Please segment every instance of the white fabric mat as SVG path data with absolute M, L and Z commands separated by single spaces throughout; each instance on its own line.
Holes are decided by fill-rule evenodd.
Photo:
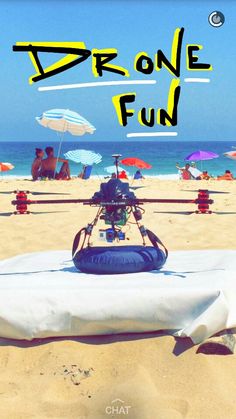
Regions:
M 206 250 L 204 251 L 187 251 L 171 252 L 167 262 L 160 272 L 116 275 L 112 276 L 82 274 L 76 270 L 71 259 L 71 251 L 52 251 L 27 254 L 0 261 L 0 337 L 31 340 L 38 337 L 95 335 L 128 332 L 141 332 L 167 329 L 178 336 L 190 336 L 194 343 L 199 343 L 215 333 L 226 328 L 236 327 L 236 250 Z

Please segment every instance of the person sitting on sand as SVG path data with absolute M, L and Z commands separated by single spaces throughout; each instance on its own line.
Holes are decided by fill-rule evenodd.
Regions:
M 45 151 L 47 156 L 47 158 L 43 159 L 41 163 L 41 177 L 45 177 L 50 179 L 67 180 L 71 179 L 70 174 L 70 170 L 68 162 L 68 160 L 60 158 L 56 158 L 54 155 L 54 151 L 53 147 L 46 147 Z M 56 170 L 57 162 L 59 162 L 63 163 L 59 172 L 60 173 L 56 173 Z
M 190 180 L 192 179 L 192 175 L 190 171 L 189 172 L 190 165 L 188 163 L 184 166 L 186 167 L 181 168 L 179 165 L 179 163 L 176 163 L 176 167 L 181 173 L 181 178 L 184 180 Z
M 32 164 L 31 168 L 31 172 L 33 181 L 35 181 L 39 179 L 41 175 L 41 170 L 42 160 L 44 155 L 44 151 L 41 149 L 40 148 L 36 148 L 35 151 L 35 156 L 36 156 Z
M 233 174 L 232 174 L 230 170 L 225 170 L 225 171 L 224 175 L 218 176 L 217 175 L 217 180 L 234 180 Z
M 208 171 L 203 171 L 201 176 L 201 180 L 208 180 L 214 178 L 212 176 L 208 174 Z
M 140 170 L 137 170 L 135 174 L 134 175 L 134 180 L 145 179 Z

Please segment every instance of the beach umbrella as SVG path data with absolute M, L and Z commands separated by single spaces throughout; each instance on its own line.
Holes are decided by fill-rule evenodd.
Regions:
M 103 169 L 105 170 L 105 171 L 110 174 L 115 173 L 117 173 L 117 169 L 115 165 L 111 165 L 113 166 L 109 166 Z M 119 168 L 119 172 L 123 170 L 124 171 L 125 171 L 128 176 L 129 172 L 125 169 L 119 165 L 118 168 Z
M 236 160 L 236 151 L 228 151 L 230 152 L 225 152 L 223 155 L 228 158 L 235 160 Z
M 14 167 L 11 163 L 5 162 L 0 162 L 0 172 L 3 172 L 8 171 L 14 169 Z
M 121 163 L 127 166 L 134 166 L 140 169 L 148 169 L 152 168 L 152 165 L 138 158 L 134 157 L 128 157 L 130 158 L 125 158 L 121 160 Z
M 95 130 L 95 127 L 78 113 L 67 109 L 52 109 L 43 113 L 40 117 L 36 117 L 37 122 L 44 127 L 49 128 L 56 131 L 60 137 L 60 141 L 58 149 L 57 159 L 58 159 L 61 151 L 61 147 L 64 136 L 64 133 L 68 132 L 73 135 L 77 136 L 81 136 L 87 133 L 93 134 Z
M 39 117 L 36 117 L 36 119 L 40 125 L 51 129 L 61 133 L 69 132 L 73 135 L 78 136 L 84 135 L 86 132 L 91 134 L 95 131 L 95 127 L 78 113 L 67 109 L 53 109 L 45 112 Z
M 201 170 L 202 168 L 202 161 L 207 160 L 209 160 L 220 157 L 219 156 L 219 155 L 213 152 L 209 151 L 208 151 L 199 150 L 192 153 L 185 158 L 186 161 L 201 161 Z
M 198 161 L 209 160 L 220 157 L 219 156 L 219 155 L 213 152 L 209 151 L 208 151 L 199 150 L 192 153 L 185 158 L 186 161 Z
M 101 154 L 97 153 L 94 152 L 90 150 L 80 149 L 75 149 L 77 150 L 73 150 L 69 151 L 63 155 L 68 159 L 71 160 L 76 163 L 80 163 L 84 165 L 91 165 L 100 163 L 102 161 L 102 157 Z

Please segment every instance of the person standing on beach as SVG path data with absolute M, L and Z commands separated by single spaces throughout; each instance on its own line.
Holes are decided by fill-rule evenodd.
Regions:
M 45 151 L 47 156 L 48 157 L 42 160 L 41 171 L 41 176 L 44 177 L 51 179 L 65 180 L 65 179 L 69 180 L 71 178 L 70 175 L 70 170 L 68 160 L 60 158 L 56 158 L 54 155 L 54 151 L 53 147 L 48 146 L 50 147 L 46 147 Z M 60 173 L 56 173 L 56 170 L 57 162 L 59 162 L 63 163 L 59 172 Z
M 35 154 L 36 156 L 32 164 L 31 168 L 31 172 L 33 181 L 34 181 L 38 180 L 41 174 L 41 170 L 42 160 L 44 155 L 44 151 L 42 149 L 38 148 L 35 149 Z

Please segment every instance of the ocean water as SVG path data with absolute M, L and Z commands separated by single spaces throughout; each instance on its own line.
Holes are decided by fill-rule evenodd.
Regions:
M 137 157 L 146 161 L 152 165 L 151 170 L 143 170 L 144 176 L 153 176 L 163 178 L 178 178 L 178 172 L 175 166 L 176 162 L 184 166 L 184 160 L 187 155 L 197 150 L 206 150 L 216 152 L 220 157 L 215 159 L 202 162 L 197 162 L 197 166 L 200 170 L 204 169 L 214 176 L 221 174 L 227 169 L 231 170 L 236 178 L 236 161 L 227 158 L 223 156 L 224 152 L 233 150 L 236 146 L 236 142 L 220 141 L 216 142 L 212 141 L 197 141 L 193 142 L 181 141 L 136 141 L 118 142 L 108 141 L 104 142 L 82 141 L 69 141 L 65 139 L 62 145 L 61 158 L 66 151 L 82 148 L 98 152 L 104 157 L 100 164 L 94 166 L 92 174 L 101 177 L 107 175 L 103 168 L 113 164 L 112 154 L 117 153 L 122 154 L 122 158 L 129 157 Z M 35 147 L 44 148 L 48 145 L 52 145 L 57 153 L 59 143 L 46 144 L 45 142 L 4 142 L 0 141 L 0 161 L 12 163 L 15 167 L 13 170 L 0 174 L 0 176 L 4 176 L 25 177 L 30 176 L 31 164 L 34 158 Z M 82 169 L 82 165 L 70 162 L 72 175 L 77 175 Z M 126 168 L 131 176 L 136 171 L 134 167 Z

